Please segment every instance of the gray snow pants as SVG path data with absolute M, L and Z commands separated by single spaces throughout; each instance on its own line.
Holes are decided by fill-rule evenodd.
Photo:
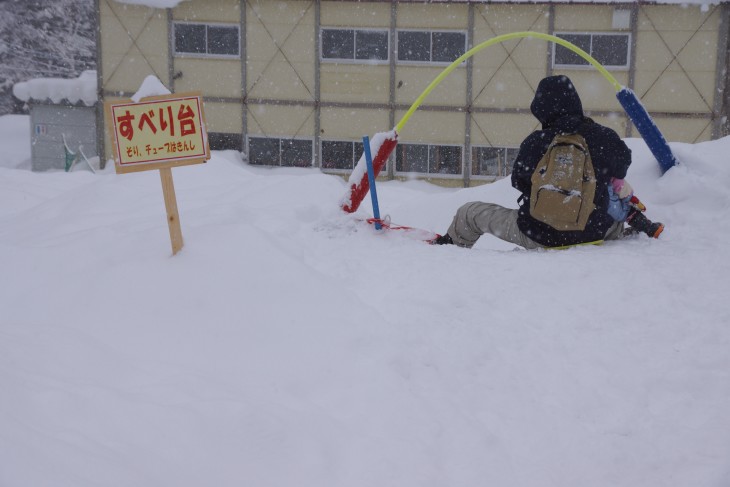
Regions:
M 543 246 L 532 240 L 519 230 L 517 224 L 518 210 L 505 208 L 496 204 L 480 202 L 469 202 L 459 208 L 447 232 L 457 246 L 471 248 L 484 233 L 489 233 L 501 239 L 529 249 L 545 248 Z M 622 237 L 623 230 L 623 222 L 615 222 L 608 231 L 603 240 L 614 240 Z

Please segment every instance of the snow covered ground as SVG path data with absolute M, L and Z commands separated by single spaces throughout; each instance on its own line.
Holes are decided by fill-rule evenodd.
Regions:
M 628 178 L 649 209 L 649 217 L 668 225 L 660 240 L 640 238 L 562 251 L 527 252 L 486 236 L 472 250 L 427 245 L 394 233 L 380 234 L 338 210 L 346 182 L 313 169 L 276 169 L 247 167 L 234 152 L 216 152 L 209 163 L 173 170 L 186 247 L 172 258 L 158 173 L 120 175 L 85 171 L 30 173 L 27 117 L 0 117 L 0 270 L 0 486 L 189 486 L 476 487 L 726 486 L 730 484 L 730 218 L 730 138 L 699 144 L 670 144 L 683 165 L 662 176 L 641 140 L 628 140 L 636 157 Z M 474 199 L 515 206 L 516 194 L 505 180 L 473 189 L 442 189 L 419 181 L 379 183 L 380 208 L 396 222 L 444 232 L 457 206 Z M 369 199 L 356 216 L 369 216 Z

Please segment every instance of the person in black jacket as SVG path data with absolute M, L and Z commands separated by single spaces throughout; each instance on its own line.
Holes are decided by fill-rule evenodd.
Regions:
M 584 115 L 581 100 L 571 80 L 564 75 L 546 77 L 540 82 L 530 107 L 532 113 L 542 125 L 542 129 L 532 133 L 522 143 L 512 171 L 512 186 L 521 193 L 519 210 L 508 209 L 495 204 L 480 202 L 468 203 L 459 208 L 447 233 L 435 240 L 436 244 L 453 244 L 471 248 L 482 234 L 487 233 L 529 249 L 548 247 L 559 247 L 620 238 L 623 234 L 623 222 L 614 220 L 608 213 L 609 197 L 608 186 L 614 181 L 623 180 L 631 163 L 631 151 L 614 130 L 599 124 Z M 592 160 L 596 179 L 595 206 L 584 229 L 579 231 L 561 231 L 530 216 L 531 177 L 538 163 L 546 152 L 550 143 L 558 133 L 579 133 L 584 137 Z

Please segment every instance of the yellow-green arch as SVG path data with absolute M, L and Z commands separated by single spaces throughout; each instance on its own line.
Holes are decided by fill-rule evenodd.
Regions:
M 576 53 L 592 65 L 610 82 L 617 92 L 623 89 L 621 85 L 602 65 L 586 52 L 577 46 L 561 38 L 551 35 L 537 32 L 527 31 L 506 34 L 495 37 L 479 44 L 468 51 L 453 62 L 440 73 L 426 88 L 419 96 L 411 106 L 395 127 L 396 132 L 400 132 L 412 115 L 436 86 L 457 67 L 463 62 L 478 52 L 492 45 L 517 38 L 536 38 L 556 43 L 565 47 Z

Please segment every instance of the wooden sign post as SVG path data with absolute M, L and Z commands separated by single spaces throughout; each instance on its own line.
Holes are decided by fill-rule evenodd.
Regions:
M 173 167 L 206 162 L 210 157 L 203 107 L 202 95 L 198 93 L 186 93 L 145 98 L 136 103 L 130 100 L 118 102 L 107 102 L 105 106 L 107 125 L 113 133 L 115 168 L 118 174 L 159 169 L 172 248 L 173 256 L 184 246 L 171 169 Z
M 183 246 L 183 240 L 178 210 L 171 169 L 169 168 L 161 168 L 160 174 L 166 211 L 172 249 L 174 256 Z

